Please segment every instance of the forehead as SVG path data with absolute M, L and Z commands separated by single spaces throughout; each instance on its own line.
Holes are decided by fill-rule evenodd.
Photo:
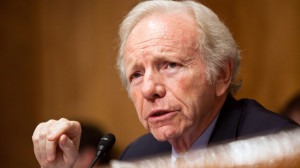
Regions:
M 159 47 L 164 50 L 173 49 L 182 49 L 197 48 L 197 32 L 196 25 L 191 14 L 187 12 L 181 12 L 155 13 L 147 16 L 142 19 L 133 29 L 128 37 L 124 50 L 124 56 L 129 52 L 133 52 L 142 51 L 147 47 L 155 46 Z

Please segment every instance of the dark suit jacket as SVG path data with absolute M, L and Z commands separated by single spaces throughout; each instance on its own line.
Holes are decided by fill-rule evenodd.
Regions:
M 254 100 L 244 99 L 237 101 L 229 94 L 220 112 L 219 117 L 216 124 L 209 141 L 209 145 L 226 142 L 248 137 L 253 136 L 263 135 L 280 131 L 285 129 L 294 128 L 298 126 L 296 123 L 289 119 L 283 117 L 275 113 L 271 112 L 267 110 L 262 106 Z M 122 160 L 130 160 L 149 156 L 159 154 L 166 153 L 171 151 L 171 146 L 168 141 L 163 142 L 159 142 L 153 137 L 151 133 L 148 133 L 138 139 L 129 145 L 122 154 L 119 159 Z

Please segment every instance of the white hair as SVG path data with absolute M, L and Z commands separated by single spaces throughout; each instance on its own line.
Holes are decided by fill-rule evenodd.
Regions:
M 234 82 L 239 70 L 240 60 L 239 52 L 234 40 L 229 30 L 218 18 L 214 12 L 205 6 L 197 2 L 191 1 L 182 1 L 160 0 L 149 1 L 141 2 L 130 11 L 121 24 L 119 29 L 120 45 L 117 62 L 117 66 L 120 73 L 120 77 L 122 82 L 129 92 L 128 81 L 126 77 L 125 67 L 123 57 L 124 47 L 127 39 L 130 33 L 137 24 L 146 16 L 153 13 L 177 11 L 189 12 L 193 14 L 199 35 L 199 51 L 205 63 L 207 79 L 210 84 L 214 83 L 218 76 L 224 64 L 231 60 L 233 61 L 233 71 L 230 85 L 228 89 L 233 95 L 238 90 L 241 85 L 241 82 L 236 83 Z

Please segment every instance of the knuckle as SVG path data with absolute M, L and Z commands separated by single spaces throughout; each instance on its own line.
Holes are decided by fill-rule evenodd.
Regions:
M 47 134 L 46 132 L 42 131 L 41 133 L 40 131 L 39 138 L 43 139 L 46 138 Z
M 72 121 L 72 123 L 71 123 L 75 128 L 79 128 L 81 131 L 81 124 L 77 121 Z
M 46 122 L 49 124 L 56 122 L 56 120 L 51 119 Z
M 72 126 L 70 121 L 64 121 L 66 122 L 62 122 L 60 125 L 62 129 L 67 129 L 71 127 Z
M 69 121 L 65 118 L 62 118 L 58 120 L 62 122 L 66 122 Z
M 45 123 L 46 122 L 42 122 L 40 123 L 39 123 L 37 127 L 40 127 L 44 125 Z
M 35 130 L 36 131 L 37 131 L 44 127 L 45 123 L 46 122 L 40 122 L 42 123 L 38 124 Z
M 48 128 L 45 128 L 39 132 L 38 137 L 43 139 L 46 138 L 48 132 Z
M 61 118 L 59 121 L 61 126 L 66 127 L 70 127 L 72 122 L 73 121 L 70 121 L 64 118 Z
M 39 142 L 39 138 L 35 136 L 32 136 L 32 139 L 33 143 L 38 143 Z
M 55 132 L 55 127 L 50 127 L 48 130 L 48 134 L 52 134 L 50 133 Z
M 77 121 L 73 121 L 73 124 L 80 127 L 81 124 Z
M 32 138 L 33 142 L 37 142 L 39 140 L 40 134 L 43 130 L 45 125 L 45 123 L 41 122 L 43 123 L 38 124 L 38 125 L 35 129 L 33 133 Z

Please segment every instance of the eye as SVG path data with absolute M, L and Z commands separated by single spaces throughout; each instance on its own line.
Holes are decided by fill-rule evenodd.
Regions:
M 176 68 L 174 67 L 178 66 L 178 64 L 174 62 L 170 62 L 169 64 L 168 62 L 168 66 L 167 64 L 168 68 Z
M 132 76 L 133 79 L 136 78 L 140 77 L 142 75 L 139 73 L 134 73 Z
M 138 78 L 141 77 L 141 74 L 137 72 L 136 72 L 132 74 L 129 79 L 130 82 L 133 80 Z

